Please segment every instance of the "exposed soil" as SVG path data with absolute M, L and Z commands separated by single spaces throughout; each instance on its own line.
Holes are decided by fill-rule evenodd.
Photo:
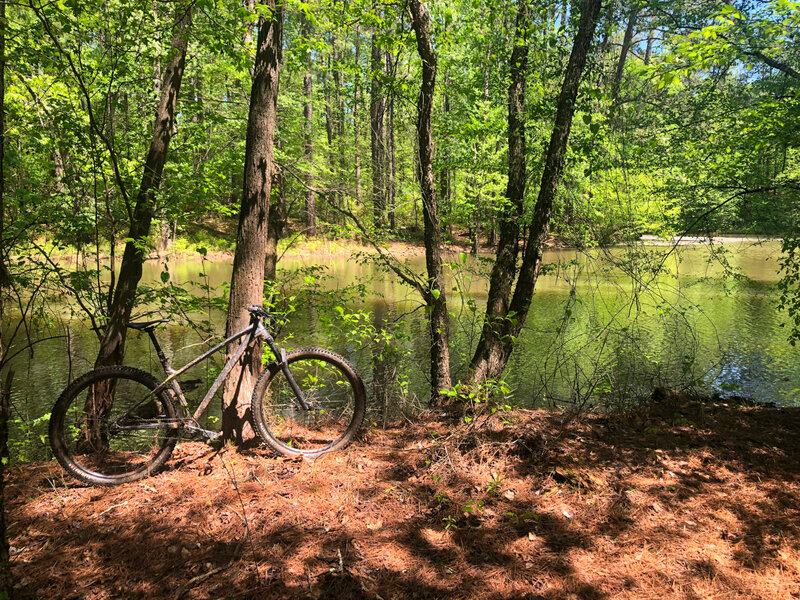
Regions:
M 800 597 L 800 409 L 714 406 L 695 411 L 675 426 L 655 417 L 622 423 L 601 415 L 570 419 L 562 415 L 523 410 L 474 419 L 468 426 L 431 418 L 389 429 L 368 431 L 350 450 L 311 463 L 227 449 L 218 454 L 198 443 L 180 444 L 166 472 L 141 482 L 110 488 L 89 488 L 67 481 L 56 463 L 28 465 L 11 473 L 7 490 L 14 575 L 22 598 L 275 598 L 584 599 L 741 598 L 786 600 Z

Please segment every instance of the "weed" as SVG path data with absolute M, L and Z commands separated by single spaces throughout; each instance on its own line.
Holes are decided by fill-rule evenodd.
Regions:
M 442 520 L 444 524 L 446 531 L 452 529 L 454 530 L 459 528 L 456 523 L 456 519 L 451 515 L 446 515 Z
M 493 473 L 489 482 L 486 489 L 486 493 L 490 495 L 497 493 L 501 488 L 504 482 L 504 478 L 498 474 Z
M 468 501 L 466 505 L 461 508 L 461 511 L 465 513 L 473 513 L 477 511 L 485 512 L 484 503 L 483 499 L 476 499 Z

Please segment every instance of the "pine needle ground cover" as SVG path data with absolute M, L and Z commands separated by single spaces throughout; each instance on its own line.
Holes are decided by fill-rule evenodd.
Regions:
M 466 426 L 431 417 L 385 430 L 370 430 L 351 448 L 312 463 L 226 449 L 218 453 L 199 443 L 182 443 L 164 473 L 143 481 L 110 488 L 89 488 L 64 479 L 56 463 L 29 464 L 11 472 L 8 490 L 11 552 L 17 592 L 21 598 L 249 598 L 590 599 L 737 598 L 786 600 L 800 597 L 800 409 L 731 407 L 719 404 L 705 408 L 696 420 L 652 418 L 622 421 L 604 415 L 578 417 L 527 410 L 479 417 Z

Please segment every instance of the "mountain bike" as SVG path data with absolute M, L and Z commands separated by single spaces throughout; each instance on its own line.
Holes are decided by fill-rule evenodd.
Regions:
M 363 382 L 353 366 L 342 356 L 323 348 L 301 348 L 288 353 L 277 345 L 264 323 L 272 322 L 273 315 L 261 306 L 250 306 L 250 324 L 177 370 L 171 367 L 155 335 L 156 328 L 170 320 L 166 319 L 126 324 L 129 328 L 147 333 L 167 376 L 162 382 L 146 371 L 126 366 L 100 367 L 77 378 L 63 391 L 53 408 L 49 424 L 50 444 L 59 463 L 75 478 L 93 485 L 112 485 L 134 481 L 150 476 L 163 467 L 181 436 L 199 437 L 211 441 L 219 439 L 222 433 L 200 427 L 199 420 L 241 356 L 262 339 L 275 358 L 264 369 L 254 388 L 251 400 L 252 423 L 261 440 L 277 453 L 288 456 L 304 455 L 314 457 L 345 448 L 353 439 L 362 423 L 366 408 L 366 394 Z M 241 344 L 228 359 L 196 410 L 192 413 L 178 377 L 207 358 L 241 338 Z

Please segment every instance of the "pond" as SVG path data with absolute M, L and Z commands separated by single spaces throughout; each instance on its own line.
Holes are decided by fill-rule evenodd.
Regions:
M 549 249 L 528 318 L 504 376 L 505 403 L 529 406 L 628 406 L 650 395 L 655 386 L 685 386 L 693 383 L 718 393 L 795 406 L 800 388 L 799 351 L 787 343 L 786 316 L 777 310 L 777 294 L 779 242 L 737 243 L 678 247 L 647 245 L 580 251 L 569 249 Z M 423 407 L 428 396 L 428 342 L 424 311 L 416 294 L 372 263 L 347 257 L 321 256 L 298 257 L 280 262 L 284 292 L 296 309 L 280 336 L 288 348 L 315 345 L 332 348 L 355 363 L 370 388 L 373 423 Z M 55 302 L 50 304 L 50 325 L 36 327 L 34 337 L 58 336 L 14 357 L 12 450 L 20 461 L 46 457 L 46 415 L 69 380 L 92 368 L 98 340 L 72 305 Z M 479 334 L 488 285 L 488 260 L 453 253 L 450 274 L 451 341 L 454 377 L 463 375 Z M 170 260 L 168 267 L 171 281 L 201 296 L 200 304 L 221 293 L 230 276 L 231 260 L 203 261 L 199 259 Z M 173 323 L 159 330 L 158 337 L 174 365 L 183 364 L 205 349 L 202 332 L 183 323 Z M 160 367 L 145 335 L 130 332 L 125 363 L 160 374 Z M 217 371 L 217 364 L 208 360 L 185 377 L 211 382 Z M 147 262 L 143 283 L 159 287 L 164 266 L 156 261 Z M 209 316 L 193 314 L 198 323 L 207 319 L 218 335 L 224 332 L 224 313 L 212 309 Z M 406 259 L 413 269 L 424 270 L 423 256 Z M 17 324 L 11 311 L 3 324 L 5 335 Z M 377 332 L 382 328 L 390 333 L 389 347 Z

